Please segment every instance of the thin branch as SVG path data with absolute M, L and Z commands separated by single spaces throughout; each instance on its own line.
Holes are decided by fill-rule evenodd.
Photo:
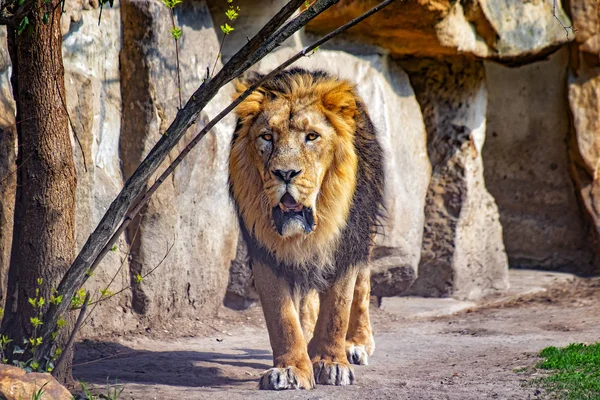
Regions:
M 566 27 L 563 23 L 559 18 L 557 15 L 557 0 L 554 0 L 553 5 L 553 14 L 554 18 L 558 21 L 565 31 L 566 32 L 567 40 L 569 39 L 569 30 L 574 33 L 578 31 L 571 26 L 573 25 Z
M 212 72 L 208 73 L 207 74 L 207 79 L 210 79 L 214 73 L 215 72 L 218 61 L 222 53 L 222 50 L 224 46 L 225 39 L 227 36 L 228 35 L 224 33 L 222 38 L 220 44 L 217 56 L 215 59 L 214 66 L 213 64 Z
M 137 237 L 141 225 L 138 225 L 137 229 L 136 229 L 130 244 L 129 249 L 126 255 L 123 259 L 118 269 L 101 293 L 104 292 L 108 292 L 109 288 L 116 278 L 121 272 L 125 263 L 129 257 L 131 253 L 131 249 Z M 92 308 L 90 312 L 84 321 L 81 327 L 85 326 L 90 315 L 92 315 L 99 301 L 92 301 Z
M 34 153 L 30 153 L 24 160 L 11 171 L 1 180 L 0 181 L 0 186 L 2 185 L 13 175 L 22 167 L 26 164 L 27 161 L 33 157 Z
M 178 38 L 174 37 L 176 54 L 177 79 L 178 83 L 177 88 L 178 86 L 179 108 L 180 110 L 183 106 L 181 81 L 180 72 L 179 49 Z M 170 8 L 171 19 L 173 30 L 173 32 L 176 28 L 174 10 L 174 8 Z
M 309 9 L 280 28 L 283 23 L 292 15 L 303 2 L 303 0 L 290 0 L 242 49 L 235 54 L 213 78 L 203 82 L 181 110 L 165 133 L 128 180 L 119 194 L 111 204 L 100 222 L 88 239 L 59 284 L 57 291 L 66 298 L 71 298 L 87 279 L 86 271 L 92 272 L 108 249 L 107 243 L 113 240 L 115 230 L 143 192 L 150 178 L 156 171 L 170 152 L 184 135 L 188 128 L 194 124 L 203 109 L 222 87 L 261 59 L 309 21 L 338 1 L 336 0 L 319 0 Z M 62 303 L 57 305 L 52 304 L 47 311 L 41 333 L 44 339 L 39 353 L 43 354 L 50 351 L 48 341 L 58 318 L 66 312 L 68 305 Z
M 142 280 L 149 276 L 157 269 L 161 266 L 166 259 L 170 253 L 176 242 L 172 242 L 174 243 L 168 247 L 167 251 L 163 257 L 156 266 L 146 273 L 141 276 Z M 131 288 L 134 285 L 129 285 L 124 287 L 109 296 L 105 296 L 91 303 L 93 306 L 99 303 L 107 300 Z
M 79 328 L 83 321 L 83 318 L 87 309 L 88 304 L 90 296 L 90 292 L 87 292 L 83 305 L 76 322 L 74 326 L 70 336 L 59 358 L 54 367 L 53 371 L 59 372 L 61 366 L 65 359 L 66 355 L 73 344 L 76 334 Z
M 83 147 L 68 111 L 66 103 L 64 99 L 61 91 L 58 84 L 58 82 L 55 78 L 56 88 L 59 94 L 64 110 L 67 115 L 68 121 L 80 150 L 82 155 L 84 170 L 87 174 L 88 171 L 87 166 L 87 162 L 85 153 Z

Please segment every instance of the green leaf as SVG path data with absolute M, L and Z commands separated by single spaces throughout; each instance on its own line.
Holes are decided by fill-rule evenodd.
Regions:
M 138 273 L 136 276 L 136 283 L 138 283 L 138 284 L 142 282 L 143 281 L 143 277 Z
M 52 358 L 54 360 L 58 359 L 62 353 L 62 349 L 59 347 L 57 347 Z
M 43 18 L 43 22 L 44 24 L 48 24 L 49 20 L 49 15 L 48 13 L 44 13 Z
M 114 245 L 111 249 L 111 251 L 116 252 L 118 249 L 117 245 Z
M 234 28 L 232 27 L 227 23 L 224 23 L 226 24 L 220 26 L 220 28 L 225 35 L 227 35 L 233 31 L 234 31 Z
M 28 17 L 24 17 L 23 20 L 21 20 L 20 24 L 19 24 L 17 32 L 18 32 L 18 35 L 20 35 L 24 32 L 27 27 L 29 23 L 29 21 Z
M 228 11 L 225 12 L 225 14 L 230 21 L 231 21 L 235 20 L 238 16 L 239 15 L 238 12 L 231 7 Z
M 31 318 L 30 317 L 30 321 L 32 325 L 32 327 L 33 325 L 35 329 L 36 328 L 42 325 L 43 323 L 39 318 L 35 317 Z
M 37 285 L 40 286 L 43 284 L 43 280 L 42 278 L 38 278 L 37 281 Z
M 0 338 L 0 348 L 4 348 L 7 344 L 13 341 L 14 340 L 7 338 L 9 337 L 5 335 L 1 335 Z
M 174 39 L 175 40 L 177 41 L 182 35 L 182 31 L 181 29 L 177 27 L 174 27 L 171 29 L 171 33 Z

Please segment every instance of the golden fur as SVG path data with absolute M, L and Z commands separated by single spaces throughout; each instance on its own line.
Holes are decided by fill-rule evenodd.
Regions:
M 320 72 L 293 69 L 281 73 L 258 88 L 236 108 L 238 121 L 232 142 L 229 164 L 230 191 L 250 253 L 256 285 L 262 304 L 273 350 L 274 368 L 265 372 L 259 384 L 264 389 L 312 388 L 315 383 L 341 385 L 354 383 L 354 372 L 349 363 L 366 364 L 375 347 L 368 314 L 370 283 L 368 260 L 383 194 L 382 152 L 364 104 L 350 83 Z M 236 82 L 236 97 L 246 90 L 259 76 Z

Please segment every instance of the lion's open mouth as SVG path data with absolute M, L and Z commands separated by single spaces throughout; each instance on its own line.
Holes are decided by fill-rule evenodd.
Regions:
M 280 235 L 283 235 L 285 227 L 289 224 L 294 223 L 299 223 L 303 226 L 305 233 L 311 233 L 314 227 L 314 218 L 312 209 L 309 207 L 305 207 L 294 199 L 287 191 L 282 197 L 278 206 L 274 207 L 272 211 L 274 223 L 277 230 Z

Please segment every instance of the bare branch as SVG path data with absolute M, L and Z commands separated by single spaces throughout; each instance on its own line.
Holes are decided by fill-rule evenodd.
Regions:
M 567 40 L 569 39 L 569 30 L 574 33 L 578 31 L 572 27 L 572 25 L 567 27 L 563 23 L 559 18 L 556 13 L 557 7 L 557 0 L 554 0 L 553 5 L 553 14 L 554 18 L 558 21 L 565 31 L 566 32 Z

